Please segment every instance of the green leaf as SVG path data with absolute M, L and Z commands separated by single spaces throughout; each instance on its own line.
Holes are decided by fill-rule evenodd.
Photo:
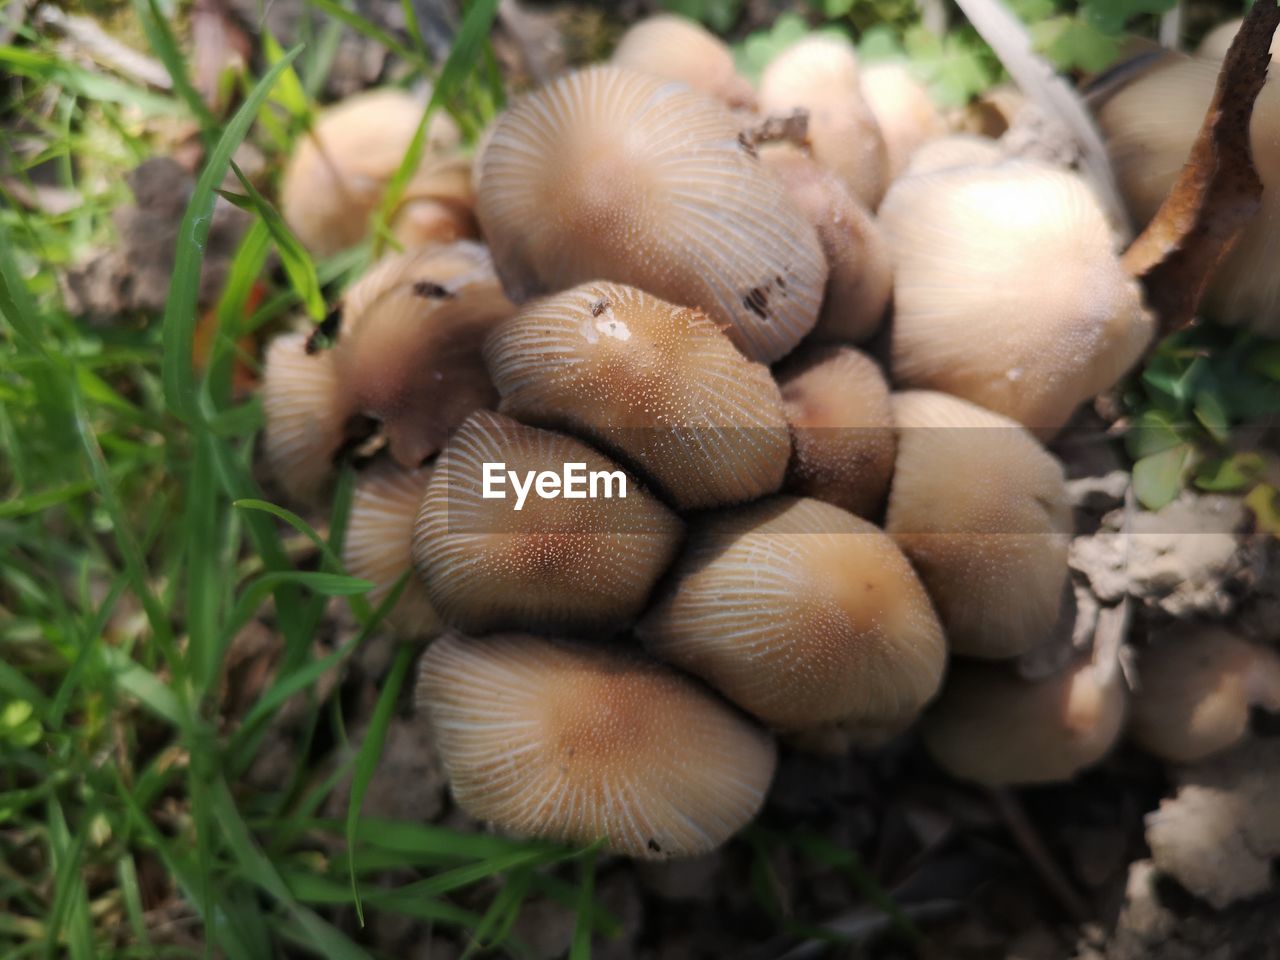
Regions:
M 579 899 L 576 914 L 575 928 L 568 960 L 590 960 L 592 932 L 591 909 L 593 904 L 596 861 L 595 852 L 585 854 L 581 862 L 581 874 L 579 882 Z
M 1257 346 L 1248 356 L 1247 363 L 1250 370 L 1272 380 L 1280 382 L 1280 342 L 1272 342 Z
M 1160 410 L 1147 410 L 1137 416 L 1125 436 L 1125 445 L 1130 456 L 1136 460 L 1173 448 L 1185 442 L 1189 437 L 1188 425 L 1186 421 Z
M 1182 444 L 1144 457 L 1135 462 L 1132 475 L 1135 494 L 1142 506 L 1149 510 L 1159 510 L 1177 497 L 1183 485 L 1183 479 L 1194 452 L 1191 444 Z
M 1243 499 L 1245 503 L 1253 513 L 1258 529 L 1280 538 L 1280 491 L 1267 484 L 1260 484 Z
M 1035 50 L 1041 53 L 1061 71 L 1083 70 L 1087 72 L 1101 71 L 1111 65 L 1119 54 L 1119 42 L 1090 22 L 1072 16 L 1057 16 L 1029 24 L 1029 31 Z
M 743 0 L 661 0 L 662 7 L 671 12 L 702 22 L 717 32 L 723 33 L 731 29 L 741 13 Z M 852 0 L 847 0 L 851 6 Z
M 398 650 L 366 730 L 354 768 L 345 827 L 351 892 L 359 924 L 364 925 L 364 914 L 352 852 L 358 827 L 361 805 L 376 770 L 398 695 L 414 655 L 413 647 L 402 645 Z
M 270 233 L 292 287 L 297 292 L 304 307 L 313 320 L 319 321 L 323 319 L 327 311 L 314 264 L 309 254 L 278 212 L 260 193 L 243 173 L 237 164 L 233 161 L 229 164 L 245 191 L 248 205 L 261 219 Z M 224 197 L 231 198 L 225 193 L 221 193 Z
M 890 25 L 878 24 L 861 33 L 857 46 L 859 59 L 869 62 L 902 58 L 905 54 L 897 32 Z
M 1202 389 L 1195 395 L 1194 416 L 1214 439 L 1220 443 L 1227 443 L 1230 438 L 1230 417 L 1219 394 L 1211 389 Z
M 1251 486 L 1263 476 L 1266 468 L 1266 461 L 1260 454 L 1247 451 L 1228 456 L 1206 460 L 1197 467 L 1194 485 L 1203 490 L 1217 492 L 1237 492 Z
M 1117 36 L 1124 32 L 1129 20 L 1141 15 L 1155 15 L 1162 14 L 1173 8 L 1177 0 L 1083 0 L 1080 7 L 1081 16 L 1097 29 L 1110 35 Z
M 297 120 L 305 121 L 309 120 L 310 114 L 309 100 L 297 73 L 291 64 L 286 64 L 278 82 L 272 92 L 271 101 L 278 104 Z M 265 59 L 269 66 L 274 66 L 285 59 L 285 53 L 270 30 L 263 29 L 263 44 Z
M 246 136 L 259 110 L 280 76 L 302 49 L 296 46 L 260 80 L 228 124 L 205 164 L 182 219 L 176 243 L 175 258 L 163 320 L 163 347 L 162 376 L 166 401 L 171 412 L 189 423 L 200 419 L 197 384 L 193 364 L 193 343 L 200 275 L 217 188 L 225 176 L 234 152 Z

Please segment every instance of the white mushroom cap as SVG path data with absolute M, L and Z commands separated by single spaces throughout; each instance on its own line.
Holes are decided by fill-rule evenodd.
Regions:
M 891 178 L 896 177 L 905 169 L 913 153 L 924 143 L 946 132 L 946 125 L 924 86 L 918 82 L 904 64 L 896 62 L 872 64 L 862 69 L 860 76 L 861 91 L 876 120 L 885 142 Z
M 417 693 L 419 707 L 425 709 L 455 799 L 466 812 L 512 833 L 583 845 L 603 839 L 609 851 L 647 860 L 690 856 L 715 849 L 750 821 L 761 807 L 774 771 L 777 755 L 771 738 L 696 682 L 653 661 L 599 647 L 578 646 L 530 636 L 506 635 L 475 639 L 450 634 L 434 642 L 423 657 Z
M 1138 359 L 1153 335 L 1154 321 L 1143 305 L 1139 284 L 1122 268 L 1108 221 L 1087 184 L 1078 175 L 1033 161 L 1009 161 L 997 165 L 962 167 L 899 178 L 892 186 L 879 212 L 879 224 L 889 244 L 894 268 L 892 379 L 900 385 L 948 392 L 1010 417 L 1044 437 L 1053 435 L 1080 405 L 1116 383 Z

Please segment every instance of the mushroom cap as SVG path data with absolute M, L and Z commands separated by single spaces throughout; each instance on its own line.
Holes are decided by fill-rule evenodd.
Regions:
M 924 86 L 916 80 L 908 68 L 902 63 L 890 62 L 870 65 L 861 70 L 860 79 L 862 96 L 873 113 L 885 142 L 891 179 L 901 174 L 913 154 L 922 144 L 945 133 L 946 125 Z
M 955 133 L 928 141 L 915 151 L 902 175 L 909 176 L 939 172 L 959 167 L 992 166 L 1004 161 L 1004 155 L 997 141 L 984 136 L 962 133 Z
M 594 67 L 565 76 L 520 101 L 498 119 L 481 160 L 477 212 L 505 286 L 516 300 L 594 280 L 610 280 L 637 286 L 665 300 L 705 310 L 750 358 L 769 362 L 789 352 L 816 322 L 827 272 L 816 234 L 738 138 L 738 125 L 724 106 L 679 84 L 613 67 Z
M 269 469 L 276 480 L 292 498 L 305 502 L 313 502 L 322 494 L 332 475 L 334 459 L 344 444 L 347 422 L 355 411 L 348 394 L 342 389 L 329 352 L 308 353 L 308 335 L 300 332 L 278 335 L 269 345 L 265 354 L 262 395 L 265 419 L 264 452 Z
M 1125 687 L 1119 669 L 1101 670 L 1085 659 L 1046 679 L 1028 682 L 1005 665 L 953 661 L 943 692 L 925 714 L 921 729 L 925 746 L 936 762 L 952 776 L 992 787 L 1069 781 L 1081 770 L 1103 759 L 1120 736 L 1126 712 Z
M 426 106 L 405 92 L 387 88 L 360 93 L 320 112 L 310 133 L 300 137 L 286 167 L 281 187 L 281 210 L 286 221 L 304 245 L 316 256 L 327 256 L 360 242 L 367 234 L 369 216 L 379 204 L 384 190 L 405 156 Z M 437 111 L 429 123 L 424 163 L 429 165 L 435 157 L 458 146 L 458 128 L 444 111 Z
M 407 250 L 417 250 L 476 237 L 479 229 L 474 216 L 475 195 L 471 175 L 472 159 L 455 154 L 428 161 L 413 177 L 392 216 L 389 224 L 393 237 Z
M 1134 742 L 1165 760 L 1181 763 L 1194 763 L 1237 743 L 1248 733 L 1250 707 L 1259 706 L 1272 711 L 1280 710 L 1280 655 L 1270 648 L 1248 643 L 1218 625 L 1182 624 L 1169 629 L 1140 651 L 1138 662 L 1138 689 L 1134 697 L 1130 732 Z
M 1139 284 L 1122 268 L 1106 218 L 1086 183 L 1075 174 L 1033 161 L 1008 161 L 997 165 L 957 168 L 900 178 L 891 188 L 877 218 L 890 247 L 895 276 L 892 351 L 893 380 L 905 386 L 945 391 L 1015 419 L 1043 437 L 1054 435 L 1081 403 L 1113 385 L 1139 357 L 1153 335 L 1153 319 L 1143 306 Z
M 838 175 L 852 193 L 867 209 L 877 209 L 891 176 L 886 145 L 874 114 L 861 93 L 860 74 L 853 46 L 846 41 L 826 35 L 811 35 L 787 48 L 767 65 L 761 78 L 759 96 L 761 112 L 767 115 L 784 114 L 800 108 L 808 111 L 808 142 L 817 161 Z
M 776 749 L 771 737 L 691 679 L 653 661 L 607 649 L 520 635 L 504 635 L 475 639 L 449 634 L 432 643 L 423 657 L 417 691 L 418 706 L 424 708 L 455 799 L 465 812 L 511 833 L 582 846 L 603 839 L 608 851 L 647 860 L 689 856 L 715 849 L 756 816 L 776 768 Z
M 509 482 L 505 499 L 484 498 L 484 463 L 497 463 L 524 478 L 527 471 L 561 471 L 568 463 L 584 463 L 586 472 L 625 470 L 583 443 L 559 433 L 528 427 L 489 411 L 476 411 L 456 431 L 441 454 L 423 499 L 414 532 L 413 556 L 433 604 L 446 623 L 476 633 L 508 629 L 577 633 L 624 626 L 640 613 L 653 586 L 674 556 L 682 530 L 681 521 L 627 474 L 626 497 L 542 498 L 532 488 L 519 511 Z
M 829 270 L 826 293 L 819 319 L 811 335 L 813 339 L 860 342 L 868 339 L 877 332 L 885 315 L 892 291 L 892 271 L 888 247 L 872 217 L 835 175 L 793 146 L 778 144 L 764 147 L 760 152 L 761 162 L 779 178 L 791 199 L 816 230 Z
M 897 430 L 897 454 L 885 528 L 911 560 L 934 601 L 954 653 L 987 658 L 1020 656 L 1048 636 L 1059 616 L 1068 573 L 1067 560 L 1073 521 L 1061 464 L 1015 422 L 943 393 L 913 391 L 893 395 L 892 408 Z
M 681 509 L 711 507 L 759 498 L 780 489 L 790 453 L 790 439 L 778 389 L 767 367 L 746 359 L 712 321 L 699 310 L 676 306 L 631 287 L 597 281 L 530 303 L 492 334 L 485 348 L 489 371 L 502 398 L 500 410 L 525 422 L 548 426 L 578 435 L 643 473 Z
M 1223 60 L 1243 21 L 1240 17 L 1221 23 L 1206 34 L 1196 50 L 1196 56 L 1220 61 Z M 1270 48 L 1273 61 L 1280 53 L 1280 31 L 1273 38 Z
M 1169 55 L 1105 98 L 1095 110 L 1122 193 L 1136 224 L 1147 224 L 1167 195 L 1186 161 L 1213 95 L 1221 63 L 1211 59 Z M 1253 160 L 1263 187 L 1261 206 L 1217 269 L 1206 290 L 1201 309 L 1207 315 L 1227 325 L 1244 325 L 1267 336 L 1280 335 L 1280 272 L 1273 268 L 1280 258 L 1280 86 L 1273 69 L 1255 103 L 1250 127 Z
M 722 101 L 731 108 L 755 109 L 757 96 L 749 81 L 738 73 L 730 50 L 725 43 L 693 20 L 670 14 L 659 14 L 640 21 L 629 28 L 618 43 L 610 62 L 617 67 L 684 83 L 694 90 Z
M 801 730 L 842 721 L 857 727 L 900 729 L 910 723 L 940 684 L 946 658 L 944 635 L 922 585 L 893 541 L 878 528 L 831 505 L 810 499 L 779 497 L 698 519 L 674 574 L 670 589 L 639 625 L 637 633 L 653 654 L 705 679 L 738 705 L 778 729 Z
M 829 347 L 788 362 L 779 375 L 779 383 L 793 437 L 793 453 L 785 486 L 789 492 L 826 501 L 864 518 L 876 517 L 882 507 L 894 469 L 896 442 L 888 385 L 875 361 L 851 347 Z
M 402 575 L 412 570 L 412 536 L 414 524 L 430 473 L 429 469 L 407 470 L 388 459 L 380 459 L 361 472 L 354 490 L 342 551 L 343 565 L 351 576 L 371 581 L 375 586 L 365 596 L 375 608 L 385 598 Z M 429 637 L 439 632 L 442 625 L 427 596 L 425 585 L 415 576 L 410 576 L 398 600 L 385 619 L 395 632 L 409 637 Z
M 502 292 L 484 248 L 474 242 L 461 243 L 387 257 L 356 283 L 343 300 L 340 332 L 332 351 L 334 368 L 358 412 L 379 422 L 393 456 L 405 468 L 415 468 L 438 451 L 452 428 L 474 410 L 494 404 L 497 397 L 484 366 L 481 347 L 490 330 L 516 310 Z

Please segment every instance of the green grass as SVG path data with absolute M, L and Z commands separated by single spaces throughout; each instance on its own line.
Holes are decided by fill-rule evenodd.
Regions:
M 220 118 L 205 108 L 191 87 L 179 42 L 151 0 L 134 5 L 156 57 L 175 75 L 174 94 L 160 95 L 60 58 L 52 43 L 26 31 L 0 50 L 0 65 L 22 79 L 4 110 L 9 131 L 22 124 L 44 140 L 38 154 L 24 153 L 18 135 L 4 138 L 5 163 L 21 185 L 27 169 L 52 162 L 65 188 L 86 198 L 73 212 L 54 215 L 26 209 L 6 192 L 0 210 L 0 484 L 0 921 L 0 957 L 279 956 L 286 948 L 342 960 L 376 955 L 359 923 L 336 926 L 343 911 L 398 914 L 453 932 L 474 951 L 523 952 L 512 927 L 527 898 L 552 897 L 580 916 L 578 945 L 617 927 L 594 899 L 589 879 L 566 886 L 549 868 L 582 852 L 411 823 L 372 822 L 359 811 L 390 718 L 404 700 L 415 648 L 400 648 L 363 742 L 344 768 L 327 769 L 306 745 L 347 740 L 341 701 L 316 687 L 327 671 L 341 668 L 395 599 L 374 610 L 360 596 L 370 585 L 344 575 L 337 560 L 351 485 L 345 477 L 325 534 L 264 499 L 251 469 L 261 410 L 231 390 L 239 337 L 304 308 L 314 316 L 320 298 L 368 260 L 368 250 L 313 264 L 263 197 L 241 180 L 241 195 L 258 220 L 239 246 L 216 312 L 219 330 L 203 371 L 192 363 L 198 281 L 212 205 L 240 141 L 253 138 L 275 159 L 306 126 L 333 44 L 318 15 L 315 49 L 285 53 L 269 39 L 263 76 L 241 78 L 236 111 Z M 194 121 L 208 152 L 179 233 L 169 301 L 161 318 L 128 318 L 100 329 L 65 312 L 57 274 L 111 236 L 110 211 L 130 199 L 121 176 L 156 150 L 154 128 L 174 119 Z M 496 2 L 473 3 L 430 107 L 461 111 L 473 132 L 497 109 L 485 43 Z M 221 697 L 225 660 L 238 632 L 268 609 L 283 642 L 277 671 L 246 714 L 228 723 Z M 244 779 L 285 705 L 300 706 L 303 741 L 273 790 L 254 790 Z M 336 650 L 317 649 L 315 634 L 334 596 L 349 596 L 362 630 Z M 244 307 L 274 247 L 287 276 L 248 317 Z M 338 823 L 317 814 L 346 774 L 353 780 L 348 814 Z M 371 881 L 392 869 L 419 877 L 395 889 Z M 427 68 L 420 52 L 401 50 L 409 62 Z M 320 15 L 338 6 L 315 2 Z

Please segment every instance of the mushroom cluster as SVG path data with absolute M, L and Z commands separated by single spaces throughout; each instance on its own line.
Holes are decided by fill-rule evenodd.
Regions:
M 1004 158 L 993 140 L 950 137 L 927 96 L 902 68 L 862 71 L 848 42 L 805 39 L 768 66 L 758 91 L 737 73 L 725 45 L 693 23 L 667 15 L 635 26 L 609 63 L 571 72 L 515 100 L 484 135 L 473 161 L 446 135 L 428 146 L 421 181 L 466 169 L 465 187 L 448 196 L 412 193 L 431 234 L 397 231 L 402 246 L 351 287 L 318 333 L 281 335 L 268 351 L 265 379 L 266 459 L 286 493 L 315 502 L 340 461 L 361 467 L 344 546 L 347 566 L 385 591 L 412 570 L 390 623 L 407 636 L 433 640 L 422 659 L 417 701 L 461 808 L 503 830 L 647 857 L 689 856 L 718 846 L 759 811 L 774 772 L 777 733 L 796 745 L 879 744 L 926 716 L 924 742 L 947 770 L 974 781 L 1010 784 L 1068 777 L 1109 750 L 1127 714 L 1119 672 L 1084 660 L 1035 685 L 1020 680 L 1014 659 L 1050 639 L 1061 611 L 1072 522 L 1060 462 L 1042 445 L 1080 405 L 1123 375 L 1152 337 L 1152 324 L 1091 189 L 1072 171 Z M 370 115 L 338 106 L 300 146 L 289 176 L 325 177 L 323 194 L 285 182 L 285 216 L 317 252 L 350 243 L 384 183 L 363 144 Z M 976 758 L 953 744 L 1012 729 L 1026 742 Z M 390 113 L 378 146 L 402 151 Z

